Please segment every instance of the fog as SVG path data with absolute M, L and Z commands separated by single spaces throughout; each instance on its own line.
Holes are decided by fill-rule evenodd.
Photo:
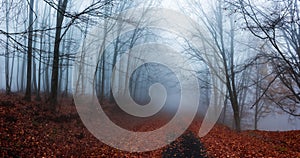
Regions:
M 84 94 L 96 94 L 100 102 L 109 101 L 129 107 L 136 105 L 141 106 L 147 106 L 151 104 L 156 111 L 161 109 L 173 115 L 177 112 L 181 102 L 185 111 L 189 111 L 190 104 L 196 103 L 198 107 L 197 113 L 204 117 L 211 103 L 224 96 L 225 100 L 215 107 L 224 107 L 218 122 L 223 123 L 232 128 L 237 128 L 239 120 L 243 129 L 253 129 L 256 121 L 257 129 L 274 131 L 281 130 L 300 130 L 299 107 L 299 59 L 290 58 L 297 55 L 293 49 L 294 45 L 290 43 L 284 28 L 278 27 L 283 33 L 278 34 L 276 41 L 281 41 L 275 49 L 271 42 L 262 38 L 257 38 L 251 31 L 247 30 L 241 14 L 230 12 L 225 2 L 211 1 L 178 0 L 150 1 L 146 3 L 142 1 L 116 1 L 112 4 L 92 1 L 71 1 L 66 8 L 62 26 L 56 28 L 57 18 L 57 6 L 56 1 L 51 5 L 45 1 L 39 1 L 33 8 L 34 12 L 33 31 L 28 31 L 28 15 L 31 11 L 27 1 L 21 1 L 4 4 L 9 7 L 0 9 L 8 13 L 0 17 L 0 45 L 3 50 L 0 54 L 0 89 L 5 92 L 9 89 L 13 92 L 24 93 L 26 88 L 28 61 L 28 40 L 29 32 L 33 33 L 33 48 L 32 67 L 31 94 L 36 95 L 41 92 L 45 97 L 52 96 L 54 81 L 51 77 L 56 67 L 58 73 L 56 86 L 57 96 L 69 96 L 80 90 Z M 53 66 L 55 45 L 58 41 L 60 47 L 58 51 L 58 66 Z M 167 15 L 157 15 L 152 9 L 160 8 Z M 55 40 L 57 28 L 61 29 L 60 40 Z M 277 52 L 289 52 L 286 58 L 272 52 Z M 268 13 L 267 9 L 255 3 L 259 8 Z M 280 59 L 280 64 L 276 65 L 275 57 Z M 177 19 L 178 24 L 168 25 Z M 218 96 L 211 99 L 212 93 Z M 287 59 L 292 61 L 285 64 Z M 181 17 L 190 17 L 182 20 Z M 294 70 L 291 75 L 290 69 Z M 285 70 L 280 69 L 287 66 Z

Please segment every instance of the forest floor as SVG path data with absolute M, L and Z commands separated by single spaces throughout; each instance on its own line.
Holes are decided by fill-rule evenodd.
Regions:
M 118 150 L 102 143 L 89 132 L 82 123 L 74 105 L 71 99 L 63 99 L 60 103 L 60 109 L 55 113 L 45 108 L 47 104 L 42 102 L 33 101 L 29 102 L 22 100 L 22 96 L 18 94 L 5 95 L 0 93 L 0 157 L 102 157 L 191 157 L 198 154 L 204 157 L 300 157 L 300 131 L 273 132 L 253 130 L 243 131 L 238 133 L 223 125 L 217 124 L 205 137 L 199 138 L 196 135 L 201 123 L 201 117 L 196 117 L 185 134 L 169 145 L 155 151 L 139 153 L 132 153 Z M 147 131 L 162 125 L 167 122 L 170 118 L 157 115 L 147 122 L 143 122 L 135 125 L 135 130 L 142 131 Z M 120 109 L 115 109 L 113 105 L 104 107 L 105 113 L 118 112 L 112 120 L 122 120 L 121 123 L 128 124 L 127 120 L 123 118 L 123 114 L 119 113 Z

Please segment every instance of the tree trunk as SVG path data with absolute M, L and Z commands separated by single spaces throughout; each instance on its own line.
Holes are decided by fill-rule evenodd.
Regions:
M 114 50 L 112 65 L 112 75 L 114 75 L 113 79 L 112 77 L 111 84 L 111 86 L 116 86 L 114 85 L 116 85 L 115 81 L 116 83 L 116 73 L 118 72 L 115 72 L 115 76 L 113 73 L 113 69 L 115 65 L 116 66 L 118 52 L 119 46 L 118 47 L 120 40 L 119 42 L 119 38 L 121 37 L 117 36 L 116 43 Z M 112 88 L 114 87 L 111 87 L 110 90 L 110 94 L 109 99 L 111 103 L 114 103 L 115 101 L 112 91 Z
M 5 60 L 5 71 L 6 87 L 6 94 L 9 94 L 11 90 L 9 82 L 9 49 L 8 44 L 9 46 L 8 42 L 9 44 L 9 36 L 7 33 L 6 44 Z M 10 31 L 9 30 L 9 8 L 8 4 L 9 6 L 8 0 L 6 0 L 6 32 Z
M 24 84 L 25 78 L 24 80 L 25 74 L 26 60 L 26 55 L 24 52 L 22 64 L 21 79 L 21 92 L 24 92 Z M 25 38 L 24 41 L 25 43 Z
M 50 100 L 51 104 L 54 105 L 57 103 L 57 99 L 58 81 L 59 61 L 59 48 L 61 40 L 61 35 L 62 25 L 66 8 L 67 6 L 68 0 L 63 0 L 63 2 L 60 1 L 62 0 L 59 0 L 58 8 L 57 13 L 56 31 L 55 38 L 54 53 L 52 69 L 51 85 L 51 89 Z
M 106 54 L 104 49 L 103 53 L 101 61 L 102 61 L 102 66 L 101 64 L 102 69 L 101 74 L 102 72 L 101 78 L 102 76 L 101 83 L 101 94 L 100 103 L 102 104 L 104 100 L 105 94 L 105 54 Z
M 69 80 L 69 71 L 70 65 L 69 67 L 70 61 L 70 57 L 71 45 L 69 42 L 67 45 L 66 60 L 66 70 L 65 79 L 66 77 L 65 81 L 64 94 L 67 98 L 68 94 L 68 88 L 69 82 L 68 84 Z M 72 36 L 72 30 L 70 34 L 70 31 L 68 36 L 70 40 Z
M 59 80 L 58 80 L 59 82 L 58 91 L 60 95 L 62 91 L 63 82 L 62 84 L 63 70 L 64 59 L 62 58 L 60 59 L 59 68 Z M 66 43 L 65 39 L 63 39 L 61 51 L 63 53 L 62 56 L 65 56 L 65 43 Z
M 17 68 L 16 72 L 17 70 L 16 75 L 16 82 L 17 86 L 16 84 L 17 88 L 18 93 L 20 91 L 19 82 L 19 76 L 20 62 L 20 57 L 17 57 Z
M 34 0 L 30 0 L 30 4 L 29 21 L 29 28 L 28 43 L 27 60 L 27 77 L 26 90 L 24 99 L 28 101 L 32 100 L 31 99 L 31 78 L 32 72 L 31 74 L 32 58 L 32 46 L 33 40 L 32 42 L 33 26 L 33 8 Z
M 36 100 L 39 101 L 41 100 L 40 94 L 41 88 L 41 80 L 42 72 L 41 74 L 42 66 L 42 59 L 43 49 L 45 45 L 45 41 L 43 40 L 44 36 L 44 32 L 41 32 L 40 41 L 40 47 L 39 60 L 38 75 L 38 80 Z M 46 22 L 45 21 L 47 6 L 45 6 L 44 9 L 43 17 L 41 26 L 44 27 Z M 47 71 L 46 69 L 45 71 Z
M 11 88 L 13 77 L 14 67 L 15 57 L 15 53 L 13 53 L 13 55 L 11 65 L 10 75 L 9 88 L 9 92 L 11 92 Z
M 70 55 L 69 54 L 67 55 L 66 68 L 66 74 L 65 85 L 64 92 L 65 94 L 63 95 L 68 96 L 68 89 L 69 75 L 69 62 L 70 60 L 69 59 Z M 70 47 L 68 47 L 68 53 L 70 52 Z
M 43 35 L 41 35 L 40 42 L 40 51 L 41 49 L 39 56 L 39 60 L 38 75 L 38 82 L 37 91 L 36 100 L 39 101 L 41 100 L 40 95 L 41 78 L 41 66 L 42 60 L 41 62 L 42 58 L 42 49 L 43 43 L 42 41 Z

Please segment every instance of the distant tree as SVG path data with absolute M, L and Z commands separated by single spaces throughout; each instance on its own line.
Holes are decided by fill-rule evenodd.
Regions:
M 268 62 L 266 58 L 258 58 L 254 60 L 255 64 L 251 66 L 251 70 L 253 75 L 250 77 L 253 83 L 253 87 L 254 99 L 254 103 L 251 108 L 253 109 L 254 113 L 254 129 L 257 130 L 258 128 L 258 124 L 259 120 L 269 114 L 273 111 L 273 109 L 268 101 L 267 97 L 265 97 L 266 89 L 269 89 L 270 84 L 274 81 L 274 76 L 268 71 L 269 69 Z
M 40 37 L 40 41 L 39 45 L 40 45 L 39 55 L 38 59 L 39 57 L 38 72 L 38 79 L 36 97 L 35 99 L 38 101 L 42 100 L 41 99 L 40 93 L 41 91 L 41 87 L 42 71 L 42 64 L 43 56 L 45 49 L 44 50 L 45 46 L 45 41 L 44 36 L 45 38 L 44 33 L 46 32 L 42 31 Z M 46 20 L 47 10 L 47 6 L 45 5 L 43 12 L 43 16 L 41 24 L 41 27 L 44 28 L 46 27 L 46 22 L 47 18 Z M 44 70 L 44 72 L 46 72 L 49 70 Z
M 52 52 L 51 46 L 52 40 L 51 41 L 52 34 L 52 30 L 48 30 L 47 33 L 47 37 L 48 47 L 46 52 L 47 52 L 46 60 L 44 66 L 44 71 L 45 69 L 44 76 L 44 83 L 43 81 L 44 89 L 45 93 L 48 94 L 50 93 L 50 85 L 49 80 L 51 79 L 49 79 L 50 74 L 49 76 L 50 69 L 49 71 L 51 64 L 50 65 L 51 60 L 51 56 L 52 57 L 50 52 Z M 52 19 L 51 18 L 51 6 L 48 6 L 48 14 L 47 25 L 50 26 L 51 24 Z

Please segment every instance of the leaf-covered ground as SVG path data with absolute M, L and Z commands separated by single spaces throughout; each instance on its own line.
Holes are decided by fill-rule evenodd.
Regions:
M 197 157 L 201 156 L 206 157 L 300 157 L 300 131 L 275 132 L 259 131 L 245 131 L 238 133 L 222 125 L 216 125 L 209 134 L 202 138 L 198 138 L 196 134 L 199 128 L 201 121 L 200 117 L 196 117 L 189 129 L 185 134 L 169 145 L 163 148 L 154 151 L 141 153 L 131 153 L 118 150 L 108 146 L 102 143 L 93 136 L 83 125 L 76 111 L 75 107 L 72 103 L 71 99 L 65 99 L 60 102 L 61 106 L 56 113 L 50 111 L 46 103 L 33 101 L 29 102 L 23 101 L 21 95 L 15 94 L 8 96 L 0 93 L 0 157 L 102 157 Z M 167 122 L 169 118 L 162 115 L 158 115 L 145 122 L 138 122 L 133 128 L 138 131 L 147 131 L 157 128 Z M 122 113 L 118 113 L 111 119 L 122 124 L 131 124 L 124 118 Z M 107 106 L 104 111 L 111 113 L 120 110 Z

